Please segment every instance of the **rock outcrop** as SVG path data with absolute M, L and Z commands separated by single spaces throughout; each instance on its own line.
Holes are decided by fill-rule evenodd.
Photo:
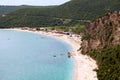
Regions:
M 93 50 L 97 50 L 105 48 L 109 46 L 114 46 L 112 45 L 120 44 L 120 14 L 118 13 L 109 13 L 107 14 L 103 17 L 98 19 L 86 27 L 86 32 L 84 37 L 83 38 L 82 49 L 83 53 Z

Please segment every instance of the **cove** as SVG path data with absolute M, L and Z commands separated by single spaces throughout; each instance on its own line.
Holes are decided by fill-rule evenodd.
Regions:
M 71 59 L 67 57 L 67 53 L 71 51 L 71 49 L 69 45 L 63 42 L 53 38 L 42 35 L 31 33 L 25 32 L 21 32 L 9 30 L 0 30 L 0 80 L 72 80 L 73 74 L 73 64 L 72 59 Z

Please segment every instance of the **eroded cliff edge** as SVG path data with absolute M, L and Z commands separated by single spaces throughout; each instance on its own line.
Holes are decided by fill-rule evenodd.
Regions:
M 82 50 L 82 54 L 86 54 L 90 56 L 97 61 L 98 67 L 99 68 L 94 70 L 97 71 L 97 75 L 99 80 L 120 80 L 120 13 L 118 12 L 114 12 L 116 13 L 109 13 L 104 16 L 105 17 L 100 17 L 100 18 L 96 20 L 86 27 L 86 32 L 84 36 L 83 37 Z

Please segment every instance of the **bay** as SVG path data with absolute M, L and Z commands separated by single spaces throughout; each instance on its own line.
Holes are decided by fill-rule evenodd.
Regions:
M 72 80 L 73 70 L 73 64 L 72 59 L 71 59 L 67 57 L 67 53 L 71 51 L 71 49 L 69 45 L 63 42 L 56 39 L 45 36 L 32 33 L 25 32 L 21 32 L 9 30 L 0 30 L 0 80 Z

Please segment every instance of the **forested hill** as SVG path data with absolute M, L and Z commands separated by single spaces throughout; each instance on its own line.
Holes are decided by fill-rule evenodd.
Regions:
M 33 6 L 27 5 L 15 6 L 11 6 L 3 5 L 5 6 L 1 5 L 0 6 L 0 15 L 7 14 L 14 11 L 21 9 L 28 8 L 49 8 L 47 7 L 51 8 L 55 6 Z
M 111 12 L 120 10 L 120 0 L 71 0 L 70 2 L 63 4 L 65 5 L 60 5 L 57 10 L 59 11 L 55 11 L 61 13 L 60 17 L 70 18 L 77 19 L 87 19 L 92 20 L 102 15 L 103 17 L 103 13 L 104 14 L 108 12 Z
M 24 14 L 24 13 L 26 14 L 30 14 L 31 11 L 32 10 L 32 12 L 34 12 L 35 11 L 35 12 L 35 13 L 33 13 L 31 14 L 37 15 L 35 14 L 43 15 L 44 14 L 46 16 L 50 16 L 62 18 L 73 19 L 80 19 L 78 20 L 85 19 L 90 20 L 100 16 L 108 12 L 111 12 L 120 10 L 120 1 L 118 0 L 72 0 L 62 5 L 58 6 L 53 9 L 50 10 L 49 8 L 49 10 L 37 9 L 38 12 L 36 13 L 36 12 L 37 11 L 35 10 L 33 10 L 34 9 L 23 11 L 22 10 L 18 11 L 18 15 L 19 13 Z M 16 11 L 15 13 L 17 13 Z
M 88 20 L 92 20 L 100 16 L 102 16 L 106 13 L 108 12 L 119 11 L 120 9 L 120 1 L 118 0 L 72 0 L 62 5 L 58 6 L 55 7 L 51 9 L 47 9 L 47 11 L 45 8 L 41 9 L 37 8 L 39 9 L 33 9 L 29 10 L 31 9 L 27 10 L 28 9 L 19 10 L 13 13 L 14 14 L 26 14 L 37 15 L 50 16 L 60 18 L 74 19 L 83 20 L 81 19 Z M 37 14 L 36 12 L 37 10 Z
M 80 21 L 85 21 L 85 22 L 89 20 L 93 20 L 99 17 L 99 16 L 103 16 L 104 14 L 108 12 L 119 11 L 120 9 L 120 1 L 118 0 L 72 0 L 62 5 L 53 7 L 52 8 L 46 7 L 48 8 L 31 8 L 21 9 L 14 12 L 12 12 L 3 17 L 1 15 L 0 20 L 0 26 L 3 27 L 9 27 L 16 26 L 14 27 L 21 26 L 32 26 L 30 27 L 37 26 L 58 26 L 62 25 L 68 26 L 73 25 Z

